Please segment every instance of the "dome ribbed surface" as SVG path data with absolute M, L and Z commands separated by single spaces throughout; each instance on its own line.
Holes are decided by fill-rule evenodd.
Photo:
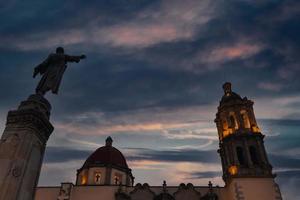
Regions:
M 126 160 L 122 153 L 117 149 L 111 146 L 104 146 L 99 148 L 95 151 L 95 152 L 91 154 L 85 162 L 82 168 L 87 168 L 94 167 L 98 165 L 112 165 L 128 169 L 128 164 L 127 166 Z

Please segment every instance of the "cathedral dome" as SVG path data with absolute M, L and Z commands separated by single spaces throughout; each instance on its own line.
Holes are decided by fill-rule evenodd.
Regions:
M 114 166 L 119 168 L 128 169 L 129 169 L 125 158 L 121 152 L 119 150 L 112 146 L 112 139 L 113 138 L 109 137 L 106 140 L 106 145 L 97 149 L 96 151 L 91 154 L 85 162 L 82 168 L 82 169 L 100 166 Z
M 79 185 L 123 185 L 132 186 L 134 182 L 134 178 L 131 170 L 128 166 L 125 158 L 123 154 L 119 150 L 112 146 L 113 139 L 109 136 L 106 140 L 106 145 L 99 148 L 89 156 L 81 168 L 77 170 L 77 177 L 76 184 Z

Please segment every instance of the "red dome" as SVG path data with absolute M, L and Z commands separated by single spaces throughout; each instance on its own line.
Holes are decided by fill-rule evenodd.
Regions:
M 101 147 L 97 149 L 94 153 L 91 154 L 85 162 L 82 168 L 87 168 L 99 166 L 108 165 L 119 167 L 126 169 L 128 169 L 128 164 L 127 166 L 126 160 L 122 153 L 117 149 L 112 146 L 112 140 L 109 136 L 106 141 L 106 146 Z

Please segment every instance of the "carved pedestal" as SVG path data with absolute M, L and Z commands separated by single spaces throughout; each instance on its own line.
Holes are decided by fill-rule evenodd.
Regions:
M 51 106 L 47 100 L 41 96 L 37 95 L 32 95 L 25 101 L 23 101 L 17 110 L 8 113 L 6 126 L 0 142 L 0 200 L 33 200 L 36 186 L 37 184 L 41 167 L 46 143 L 53 130 L 53 127 L 49 121 Z

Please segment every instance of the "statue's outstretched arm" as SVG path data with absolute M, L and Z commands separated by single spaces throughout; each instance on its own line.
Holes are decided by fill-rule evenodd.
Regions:
M 85 59 L 87 57 L 85 55 L 77 56 L 76 56 L 65 55 L 66 61 L 69 62 L 77 62 L 78 63 L 81 59 Z

